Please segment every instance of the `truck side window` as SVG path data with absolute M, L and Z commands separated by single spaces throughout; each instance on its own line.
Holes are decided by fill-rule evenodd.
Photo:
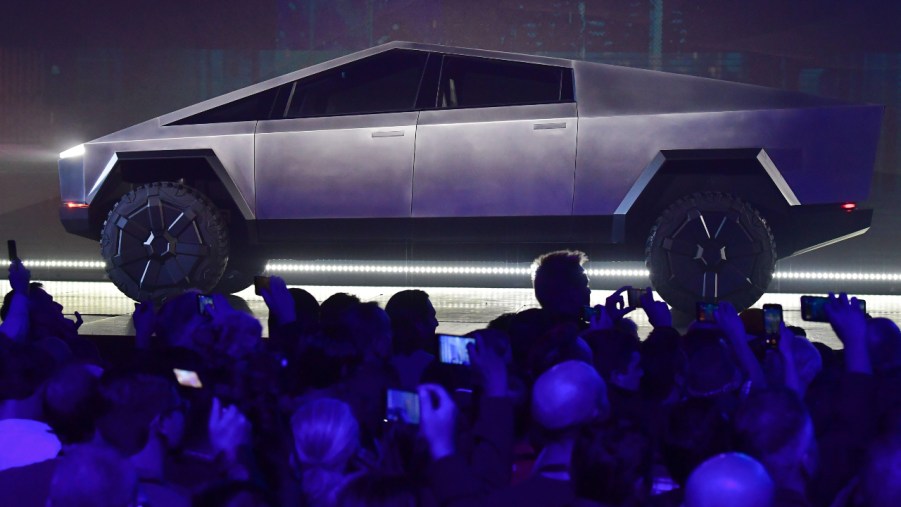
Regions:
M 445 57 L 438 99 L 438 108 L 457 108 L 501 106 L 565 102 L 573 100 L 571 90 L 563 90 L 564 84 L 571 83 L 571 79 L 564 79 L 564 75 L 570 75 L 572 70 L 559 67 L 477 58 L 460 57 L 449 55 Z

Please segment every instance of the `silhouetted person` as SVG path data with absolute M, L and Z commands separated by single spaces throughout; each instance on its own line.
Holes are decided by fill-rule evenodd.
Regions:
M 418 384 L 423 371 L 434 360 L 434 356 L 427 351 L 432 347 L 438 323 L 435 310 L 427 293 L 421 290 L 404 290 L 393 295 L 386 304 L 385 310 L 390 318 L 393 336 L 393 354 L 392 363 L 398 374 L 403 389 L 414 389 Z
M 589 260 L 583 252 L 563 250 L 544 254 L 533 261 L 533 284 L 536 298 L 543 309 L 548 312 L 554 322 L 573 322 L 580 323 L 584 307 L 590 304 L 590 290 L 589 279 L 583 265 Z

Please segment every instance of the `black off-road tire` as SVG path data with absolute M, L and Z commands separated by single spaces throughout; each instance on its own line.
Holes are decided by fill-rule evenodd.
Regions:
M 155 182 L 138 187 L 121 198 L 110 212 L 103 226 L 101 237 L 101 253 L 105 261 L 108 276 L 124 294 L 138 301 L 159 300 L 169 295 L 192 289 L 208 292 L 214 288 L 222 275 L 228 260 L 229 250 L 228 232 L 220 213 L 212 202 L 195 189 L 173 182 Z
M 254 276 L 262 274 L 265 270 L 267 262 L 267 258 L 251 252 L 235 252 L 234 246 L 232 246 L 232 253 L 229 257 L 228 262 L 222 276 L 217 284 L 213 289 L 213 292 L 225 294 L 231 294 L 239 292 L 252 285 L 254 280 Z
M 729 301 L 739 310 L 749 307 L 763 295 L 773 277 L 777 258 L 774 237 L 765 220 L 755 208 L 736 196 L 718 192 L 703 192 L 683 197 L 666 209 L 651 230 L 646 245 L 646 264 L 649 270 L 652 286 L 666 302 L 676 309 L 693 314 L 698 301 L 714 302 Z

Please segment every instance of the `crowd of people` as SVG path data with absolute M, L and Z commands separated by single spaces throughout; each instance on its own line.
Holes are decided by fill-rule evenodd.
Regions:
M 889 319 L 868 317 L 852 297 L 830 295 L 825 312 L 844 348 L 837 350 L 807 339 L 802 328 L 782 326 L 777 337 L 765 336 L 760 308 L 738 311 L 725 301 L 715 310 L 716 322 L 693 322 L 683 333 L 674 328 L 669 307 L 645 290 L 639 309 L 629 306 L 620 290 L 586 313 L 591 293 L 582 252 L 558 251 L 536 258 L 532 283 L 540 307 L 498 316 L 487 327 L 468 334 L 463 361 L 441 362 L 436 335 L 439 321 L 426 291 L 400 290 L 383 307 L 342 292 L 322 301 L 274 276 L 261 293 L 269 309 L 269 338 L 263 338 L 261 323 L 220 294 L 208 298 L 189 292 L 160 301 L 135 304 L 135 347 L 101 351 L 62 310 L 19 261 L 10 265 L 10 287 L 0 310 L 0 502 L 5 506 L 126 506 L 471 507 L 791 506 L 884 507 L 901 505 L 901 330 Z M 644 311 L 654 330 L 641 338 L 629 312 Z M 388 399 L 403 399 L 403 407 L 387 407 Z

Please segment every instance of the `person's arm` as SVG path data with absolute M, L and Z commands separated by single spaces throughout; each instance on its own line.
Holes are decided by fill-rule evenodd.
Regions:
M 479 400 L 478 416 L 473 429 L 475 444 L 471 458 L 473 471 L 487 490 L 502 488 L 510 483 L 513 461 L 513 407 L 508 395 L 508 381 L 507 370 L 504 358 L 485 343 L 481 337 L 477 337 L 476 345 L 468 347 L 472 370 L 483 390 Z
M 15 341 L 22 341 L 27 338 L 29 330 L 29 315 L 27 295 L 30 281 L 30 272 L 19 260 L 11 261 L 9 269 L 9 281 L 13 292 L 7 316 L 0 325 L 0 332 Z
M 779 352 L 782 357 L 783 365 L 784 382 L 785 386 L 791 389 L 802 399 L 804 395 L 798 375 L 793 350 L 793 341 L 798 339 L 783 323 L 781 326 L 778 347 Z
M 668 304 L 662 301 L 655 301 L 653 295 L 651 288 L 647 288 L 645 292 L 641 295 L 640 300 L 643 310 L 647 316 L 650 323 L 655 330 L 665 328 L 672 328 L 672 316 Z
M 742 368 L 755 388 L 766 387 L 766 381 L 762 367 L 748 344 L 748 340 L 743 323 L 733 305 L 726 301 L 722 301 L 718 306 L 716 313 L 717 324 L 723 332 L 730 343 Z

